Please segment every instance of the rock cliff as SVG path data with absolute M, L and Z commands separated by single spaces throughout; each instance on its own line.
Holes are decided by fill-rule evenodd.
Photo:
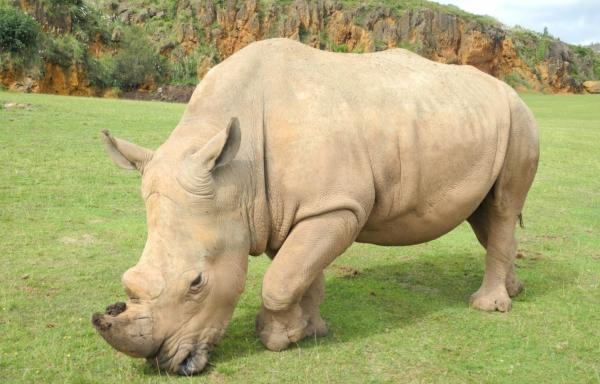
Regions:
M 481 70 L 506 81 L 519 90 L 528 89 L 549 92 L 584 92 L 583 82 L 600 76 L 594 69 L 600 59 L 590 50 L 580 50 L 551 37 L 520 29 L 509 30 L 491 18 L 472 15 L 455 8 L 423 1 L 389 2 L 371 1 L 299 0 L 288 1 L 250 0 L 186 0 L 165 2 L 134 1 L 92 3 L 109 21 L 107 26 L 110 39 L 90 38 L 86 48 L 90 56 L 114 55 L 119 50 L 123 29 L 135 26 L 146 32 L 156 51 L 176 66 L 194 65 L 192 82 L 200 79 L 211 67 L 251 42 L 272 37 L 285 37 L 298 40 L 313 47 L 341 52 L 364 53 L 395 47 L 407 48 L 438 62 L 473 65 Z M 59 65 L 45 61 L 40 76 L 30 76 L 24 71 L 3 70 L 1 83 L 10 88 L 19 88 L 29 91 L 81 95 L 102 94 L 103 90 L 88 81 L 85 64 Z M 73 18 L 65 17 L 54 20 L 46 14 L 40 2 L 21 0 L 18 5 L 55 33 L 73 33 Z M 156 89 L 156 82 L 150 82 L 141 88 Z M 168 73 L 162 80 L 168 83 L 170 79 Z

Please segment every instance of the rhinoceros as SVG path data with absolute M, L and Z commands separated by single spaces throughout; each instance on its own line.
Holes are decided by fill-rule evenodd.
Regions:
M 303 338 L 326 335 L 327 327 L 318 310 L 324 296 L 324 269 L 355 241 L 388 246 L 412 245 L 436 239 L 467 220 L 486 253 L 483 284 L 470 298 L 470 306 L 487 311 L 509 311 L 512 297 L 523 288 L 515 273 L 516 238 L 514 233 L 537 168 L 539 153 L 537 126 L 530 110 L 508 85 L 472 67 L 435 63 L 401 48 L 366 54 L 342 54 L 321 51 L 287 39 L 272 39 L 250 44 L 211 69 L 196 89 L 181 119 L 165 143 L 154 152 L 103 132 L 104 145 L 115 164 L 142 173 L 141 192 L 147 210 L 147 240 L 139 262 L 121 278 L 129 300 L 108 307 L 107 314 L 95 314 L 91 320 L 103 338 L 116 349 L 135 357 L 143 357 L 164 370 L 184 375 L 199 373 L 205 368 L 211 351 L 223 335 L 245 284 L 249 256 L 267 254 L 272 260 L 262 282 L 262 305 L 256 319 L 256 332 L 268 350 L 280 351 Z

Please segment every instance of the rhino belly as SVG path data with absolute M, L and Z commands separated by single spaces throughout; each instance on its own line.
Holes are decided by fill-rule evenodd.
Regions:
M 465 97 L 460 104 L 450 100 L 434 100 L 434 107 L 426 113 L 417 112 L 424 109 L 422 99 L 405 103 L 403 108 L 395 115 L 389 112 L 390 119 L 385 129 L 374 130 L 367 142 L 372 144 L 368 151 L 371 155 L 376 197 L 368 219 L 357 241 L 386 245 L 410 245 L 432 240 L 448 232 L 462 223 L 476 210 L 492 187 L 503 165 L 510 128 L 506 107 L 501 102 L 493 101 L 482 102 L 473 97 Z
M 476 209 L 487 194 L 482 191 L 477 197 L 473 196 L 468 200 L 455 205 L 450 201 L 446 201 L 436 206 L 431 206 L 425 213 L 414 210 L 389 217 L 370 218 L 360 233 L 356 241 L 361 242 L 387 246 L 398 246 L 418 244 L 433 240 L 449 232 L 465 221 Z
M 383 173 L 376 189 L 376 199 L 368 219 L 357 241 L 386 245 L 407 245 L 420 243 L 432 240 L 452 230 L 466 220 L 477 208 L 491 189 L 497 176 L 502 157 L 496 146 L 496 135 L 490 134 L 488 138 L 475 145 L 467 146 L 447 144 L 445 151 L 440 144 L 433 152 L 429 147 L 413 143 L 413 151 L 404 149 L 397 160 L 400 165 L 387 162 L 387 172 Z

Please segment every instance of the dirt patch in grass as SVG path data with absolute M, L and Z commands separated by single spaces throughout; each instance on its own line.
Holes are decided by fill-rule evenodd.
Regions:
M 516 257 L 517 259 L 538 260 L 545 260 L 546 256 L 539 252 L 535 251 L 523 250 L 519 250 L 517 253 Z
M 59 292 L 59 288 L 47 288 L 35 287 L 27 285 L 24 286 L 20 288 L 20 289 L 28 294 L 36 296 L 40 296 L 51 297 L 55 295 L 55 294 Z
M 335 265 L 330 269 L 338 276 L 348 278 L 353 278 L 358 277 L 361 273 L 360 271 L 350 266 L 340 265 Z
M 27 110 L 31 109 L 32 105 L 27 103 L 5 102 L 7 103 L 5 103 L 1 105 L 2 109 L 8 110 L 21 109 L 27 109 Z
M 563 241 L 567 239 L 567 237 L 562 235 L 558 235 L 546 234 L 538 237 L 540 238 L 547 241 Z
M 90 234 L 84 234 L 82 235 L 77 237 L 65 236 L 60 238 L 59 241 L 64 244 L 67 245 L 76 245 L 87 246 L 92 244 L 97 243 L 98 240 L 92 235 Z

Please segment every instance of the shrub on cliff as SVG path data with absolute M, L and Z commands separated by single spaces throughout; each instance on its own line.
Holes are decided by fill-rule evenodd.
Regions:
M 40 31 L 40 27 L 37 21 L 19 9 L 6 7 L 0 7 L 0 50 L 18 54 L 22 54 L 30 51 L 36 48 L 38 38 Z
M 66 34 L 64 35 L 47 35 L 43 44 L 42 57 L 48 62 L 60 65 L 64 68 L 68 68 L 73 64 L 79 64 L 83 63 L 86 55 L 86 48 L 84 44 L 76 39 L 73 35 Z
M 165 72 L 169 74 L 169 83 L 176 85 L 197 85 L 200 78 L 205 74 L 208 69 L 218 62 L 218 54 L 214 46 L 206 45 L 201 45 L 198 49 L 187 54 L 181 45 L 177 47 L 171 52 L 171 62 L 167 61 L 167 66 Z
M 113 58 L 110 56 L 105 56 L 101 58 L 96 58 L 88 56 L 86 60 L 87 76 L 92 85 L 100 89 L 106 89 L 115 86 L 114 75 L 113 75 L 115 66 Z
M 194 53 L 189 55 L 185 53 L 184 48 L 180 46 L 175 48 L 171 54 L 174 59 L 172 63 L 169 64 L 170 82 L 171 84 L 192 85 L 196 85 L 198 81 L 197 76 L 197 70 L 199 55 Z
M 118 86 L 123 89 L 134 89 L 149 82 L 155 82 L 164 76 L 164 59 L 158 53 L 154 46 L 142 32 L 133 29 L 126 32 L 123 39 L 122 48 L 114 59 L 114 78 Z

